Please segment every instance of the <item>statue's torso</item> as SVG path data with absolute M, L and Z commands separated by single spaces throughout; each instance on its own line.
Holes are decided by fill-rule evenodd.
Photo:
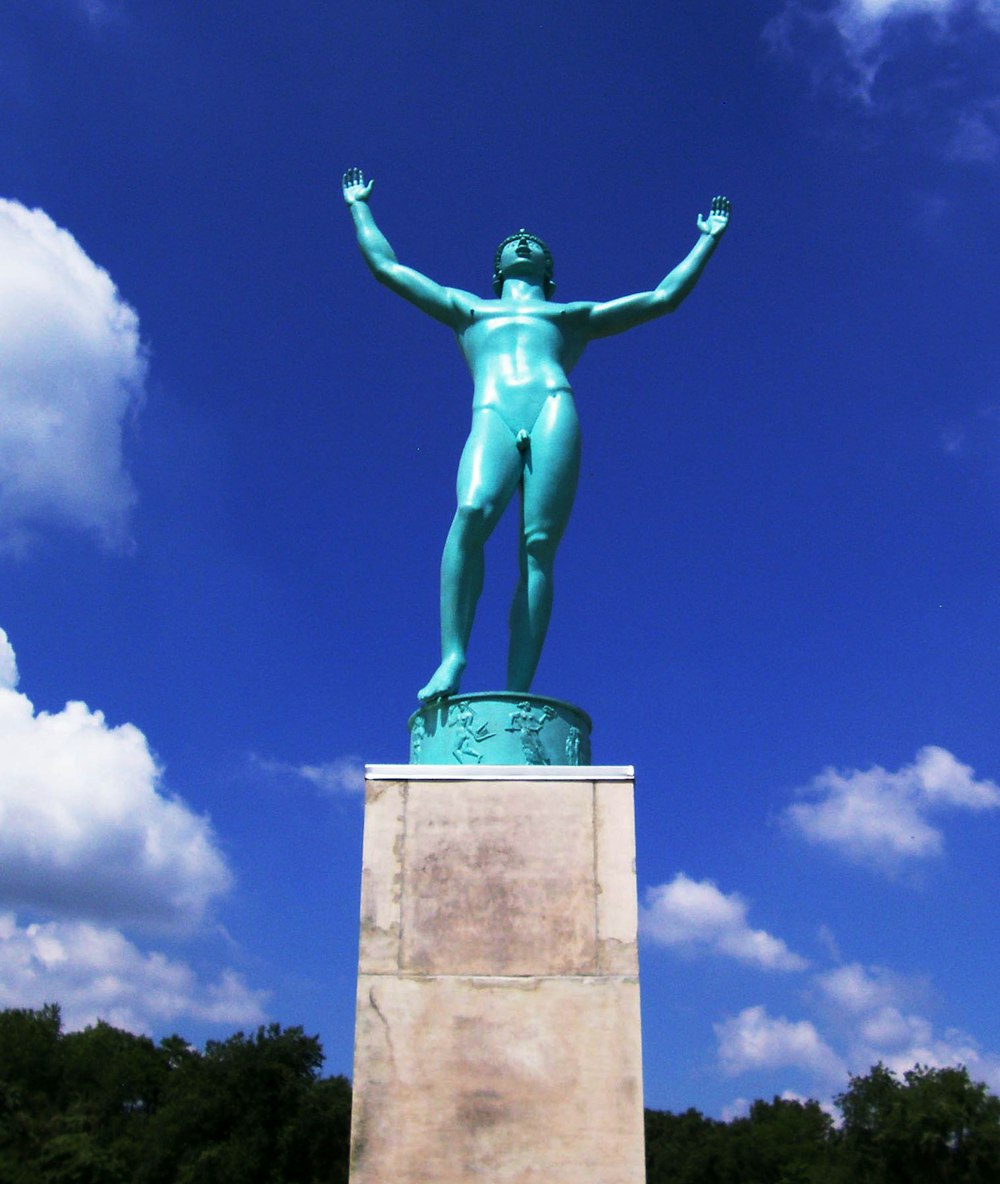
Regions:
M 586 340 L 581 328 L 581 306 L 559 305 L 541 301 L 520 303 L 498 300 L 477 302 L 469 307 L 467 323 L 457 331 L 458 339 L 474 379 L 473 408 L 495 407 L 518 420 L 533 421 L 547 397 L 560 391 L 571 392 L 569 373 L 581 354 Z

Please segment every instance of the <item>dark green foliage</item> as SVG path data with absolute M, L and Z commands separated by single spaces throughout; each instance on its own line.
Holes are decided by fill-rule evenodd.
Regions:
M 10 1009 L 0 1012 L 0 1061 L 3 1082 L 18 1091 L 21 1096 L 32 1101 L 52 1097 L 59 1086 L 62 1074 L 60 1060 L 61 1017 L 58 1005 L 48 1004 L 36 1011 L 25 1009 Z
M 850 1087 L 837 1100 L 844 1117 L 842 1139 L 845 1165 L 850 1173 L 844 1178 L 863 1184 L 900 1181 L 909 1184 L 948 1184 L 954 1180 L 967 1184 L 996 1184 L 1000 1179 L 1000 1099 L 988 1093 L 985 1086 L 971 1081 L 965 1068 L 913 1068 L 900 1079 L 880 1063 L 867 1076 L 851 1078 Z
M 208 1042 L 203 1055 L 183 1056 L 169 1078 L 155 1126 L 158 1137 L 136 1179 L 137 1184 L 166 1184 L 175 1180 L 188 1184 L 312 1184 L 343 1179 L 326 1155 L 331 1147 L 347 1149 L 350 1123 L 350 1088 L 342 1078 L 318 1080 L 323 1057 L 318 1038 L 305 1036 L 301 1028 L 282 1029 L 272 1024 L 249 1037 L 241 1032 L 222 1042 Z
M 155 1044 L 102 1022 L 79 1033 L 62 1034 L 58 1007 L 0 1012 L 0 1184 L 344 1184 L 347 1178 L 350 1125 L 350 1086 L 344 1078 L 319 1078 L 323 1057 L 318 1038 L 305 1036 L 301 1028 L 262 1027 L 249 1036 L 241 1032 L 224 1041 L 209 1042 L 201 1053 L 176 1035 Z
M 679 1115 L 646 1111 L 646 1155 L 648 1184 L 812 1184 L 830 1179 L 824 1172 L 836 1150 L 831 1121 L 816 1102 L 789 1101 L 776 1097 L 772 1102 L 756 1101 L 748 1117 L 727 1123 L 709 1119 L 694 1109 Z
M 283 1181 L 328 1181 L 332 1184 L 347 1184 L 350 1151 L 351 1087 L 346 1078 L 338 1076 L 319 1080 L 308 1093 L 293 1119 L 283 1131 L 277 1161 L 283 1165 Z
M 28 1166 L 37 1162 L 38 1153 L 54 1135 L 49 1118 L 58 1111 L 62 1077 L 60 1050 L 61 1022 L 59 1008 L 53 1004 L 38 1010 L 10 1009 L 0 1012 L 0 1183 L 5 1184 L 33 1184 L 44 1179 L 37 1170 Z
M 723 1124 L 692 1110 L 680 1115 L 646 1111 L 647 1184 L 998 1184 L 1000 1180 L 1000 1100 L 970 1078 L 964 1068 L 933 1069 L 919 1066 L 899 1077 L 879 1063 L 867 1075 L 851 1078 L 849 1088 L 836 1099 L 844 1120 L 839 1131 L 817 1103 L 780 1099 L 754 1102 L 747 1118 Z

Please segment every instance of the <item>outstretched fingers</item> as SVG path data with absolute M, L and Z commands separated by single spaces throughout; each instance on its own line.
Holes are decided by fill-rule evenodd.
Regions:
M 362 169 L 355 166 L 345 171 L 342 178 L 343 196 L 349 206 L 359 201 L 366 202 L 372 189 L 373 181 L 365 183 Z
M 710 235 L 714 238 L 718 238 L 727 227 L 731 212 L 731 201 L 723 195 L 717 195 L 712 199 L 709 214 L 707 218 L 700 215 L 697 220 L 697 226 L 701 233 Z

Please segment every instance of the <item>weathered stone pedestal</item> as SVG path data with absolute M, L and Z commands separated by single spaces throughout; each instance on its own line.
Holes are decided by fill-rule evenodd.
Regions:
M 632 771 L 626 767 L 371 765 L 367 771 L 350 1184 L 601 1184 L 642 1184 L 644 1168 Z

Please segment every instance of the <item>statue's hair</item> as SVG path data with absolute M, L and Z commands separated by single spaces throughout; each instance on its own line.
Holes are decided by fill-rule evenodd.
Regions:
M 493 286 L 496 297 L 501 296 L 504 277 L 500 267 L 502 252 L 506 246 L 521 239 L 526 239 L 538 245 L 542 250 L 546 264 L 544 283 L 546 299 L 550 298 L 555 289 L 555 283 L 553 279 L 554 265 L 551 252 L 544 240 L 522 228 L 501 241 L 495 253 L 493 275 Z

